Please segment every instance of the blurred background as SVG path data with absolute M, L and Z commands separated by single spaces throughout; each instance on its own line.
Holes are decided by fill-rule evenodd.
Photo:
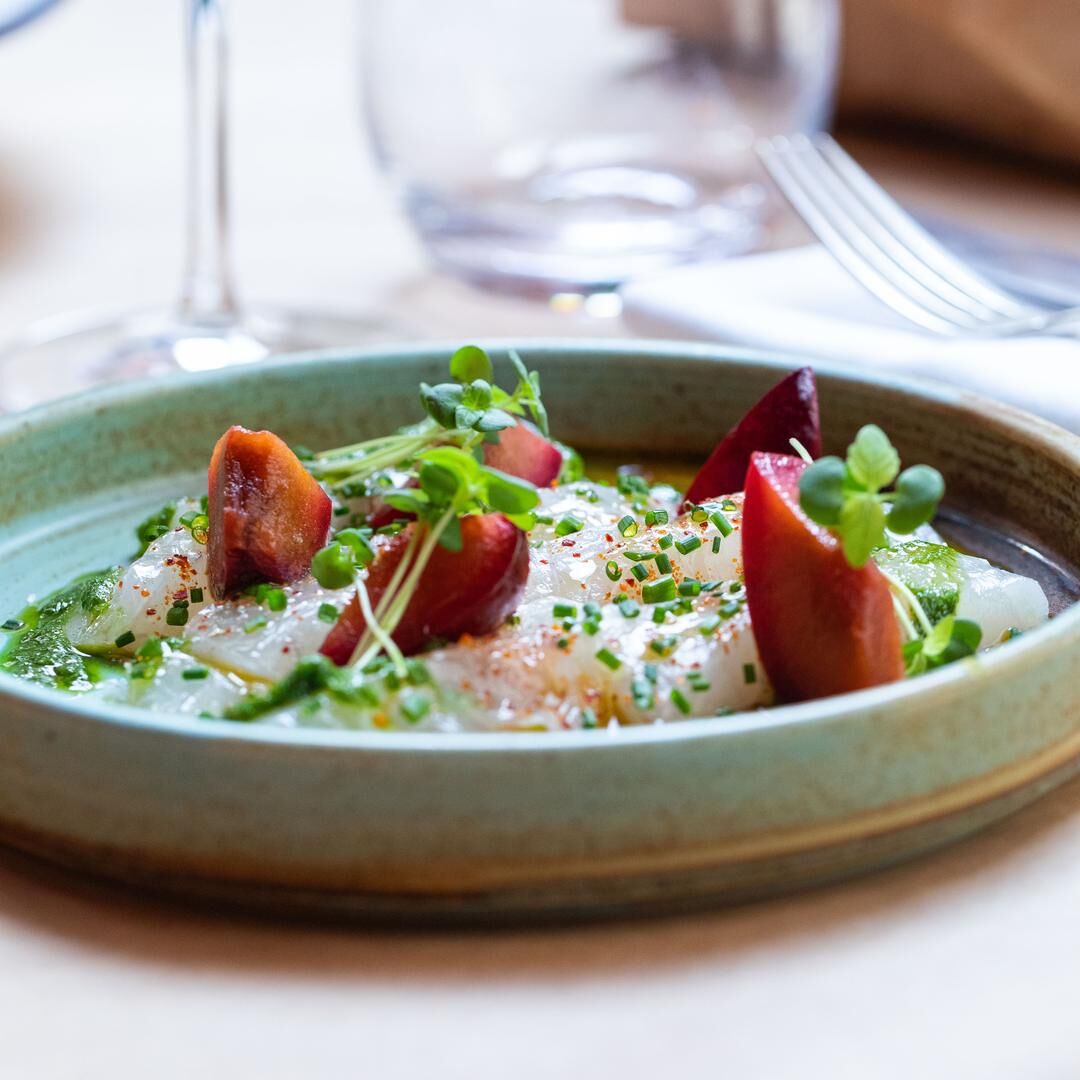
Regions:
M 675 258 L 710 258 L 804 242 L 807 235 L 752 171 L 751 136 L 828 125 L 836 87 L 838 131 L 845 146 L 904 203 L 954 223 L 1080 253 L 1080 191 L 1074 182 L 1080 151 L 1080 71 L 1067 27 L 1080 21 L 1072 3 L 1043 0 L 1037 20 L 1024 0 L 847 0 L 602 0 L 436 4 L 428 0 L 326 0 L 302 6 L 280 0 L 231 0 L 228 6 L 232 259 L 241 297 L 342 312 L 355 321 L 355 340 L 524 334 L 620 335 L 644 328 L 621 317 L 617 298 L 587 293 L 661 268 Z M 113 0 L 65 0 L 0 43 L 0 341 L 39 319 L 69 312 L 161 307 L 173 300 L 184 261 L 185 151 L 184 4 Z M 624 250 L 626 231 L 609 227 L 621 214 L 647 251 Z M 635 129 L 664 136 L 644 147 L 620 138 Z M 582 149 L 575 128 L 598 136 Z

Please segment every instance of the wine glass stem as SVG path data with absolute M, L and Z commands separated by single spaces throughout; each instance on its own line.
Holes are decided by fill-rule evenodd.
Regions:
M 188 0 L 186 39 L 187 118 L 188 133 L 187 218 L 186 260 L 179 306 L 182 321 L 196 325 L 235 322 L 237 313 L 229 263 L 226 95 L 227 91 L 227 48 L 223 0 Z

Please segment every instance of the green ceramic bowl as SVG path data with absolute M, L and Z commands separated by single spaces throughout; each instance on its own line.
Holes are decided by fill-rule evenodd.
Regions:
M 0 676 L 0 836 L 20 848 L 97 873 L 162 888 L 258 905 L 417 919 L 545 917 L 663 908 L 759 895 L 875 868 L 959 838 L 1030 800 L 1077 771 L 1080 756 L 1080 606 L 974 665 L 957 665 L 914 681 L 824 701 L 739 716 L 607 732 L 445 735 L 286 731 L 101 707 Z M 130 555 L 133 524 L 177 490 L 198 490 L 215 437 L 230 423 L 272 428 L 291 441 L 334 446 L 415 418 L 417 382 L 442 375 L 449 349 L 428 347 L 294 358 L 217 373 L 110 388 L 0 421 L 0 612 L 10 613 L 76 574 Z M 949 479 L 951 510 L 1008 526 L 1066 583 L 1080 566 L 1080 439 L 1029 416 L 957 392 L 880 379 L 819 365 L 824 425 L 836 451 L 863 422 L 879 422 L 907 458 L 937 465 Z M 522 343 L 517 347 L 540 372 L 556 435 L 589 451 L 699 456 L 792 362 L 692 345 Z

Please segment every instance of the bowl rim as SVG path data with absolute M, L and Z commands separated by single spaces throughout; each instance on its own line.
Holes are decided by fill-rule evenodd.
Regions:
M 840 722 L 862 712 L 906 705 L 910 700 L 949 695 L 997 679 L 1017 678 L 1028 668 L 1073 647 L 1080 654 L 1080 602 L 1003 649 L 908 680 L 818 700 L 719 717 L 688 717 L 677 722 L 569 732 L 392 732 L 307 728 L 285 728 L 145 710 L 129 705 L 99 703 L 33 684 L 0 671 L 0 700 L 20 700 L 54 714 L 64 714 L 132 732 L 309 751 L 464 754 L 615 749 L 709 740 L 823 722 Z M 1071 456 L 1080 478 L 1080 436 L 1027 412 L 959 388 L 886 373 L 861 371 L 850 364 L 714 344 L 643 339 L 483 338 L 475 342 L 493 354 L 511 348 L 535 357 L 572 353 L 605 363 L 624 357 L 742 363 L 785 370 L 806 364 L 825 377 L 914 396 L 943 408 L 973 413 L 1011 439 L 1021 435 L 1043 448 Z M 433 340 L 402 344 L 308 351 L 275 357 L 239 367 L 100 386 L 0 418 L 0 443 L 40 426 L 57 425 L 116 404 L 127 404 L 166 393 L 253 377 L 268 370 L 301 372 L 313 363 L 337 365 L 445 358 L 461 341 Z M 969 671 L 975 663 L 981 676 L 976 682 Z

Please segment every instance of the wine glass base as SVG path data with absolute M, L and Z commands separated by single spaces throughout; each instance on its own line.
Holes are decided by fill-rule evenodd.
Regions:
M 389 322 L 335 313 L 264 307 L 244 311 L 235 321 L 188 323 L 175 313 L 156 311 L 125 313 L 102 318 L 101 314 L 59 316 L 33 324 L 0 351 L 0 410 L 18 410 L 106 382 L 208 370 L 255 362 L 272 355 L 320 348 L 357 345 L 401 338 L 404 331 Z

